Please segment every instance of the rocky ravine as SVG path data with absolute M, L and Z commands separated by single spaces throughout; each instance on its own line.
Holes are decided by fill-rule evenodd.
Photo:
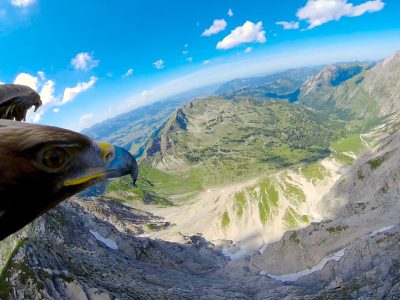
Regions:
M 200 236 L 178 236 L 179 244 L 135 236 L 133 232 L 145 232 L 149 226 L 143 224 L 160 224 L 160 220 L 151 215 L 117 204 L 110 204 L 100 199 L 86 200 L 74 199 L 60 206 L 39 220 L 35 228 L 34 236 L 24 243 L 14 257 L 2 277 L 2 298 L 17 299 L 215 299 L 271 299 L 296 298 L 313 299 L 320 295 L 334 299 L 362 296 L 366 298 L 400 297 L 400 227 L 396 226 L 347 239 L 343 255 L 338 262 L 329 260 L 322 270 L 300 278 L 295 282 L 282 282 L 260 274 L 277 270 L 267 266 L 273 262 L 286 266 L 285 272 L 296 271 L 290 267 L 308 256 L 303 252 L 308 240 L 312 240 L 316 246 L 312 256 L 304 263 L 309 267 L 318 263 L 318 254 L 324 255 L 320 248 L 331 251 L 339 245 L 330 245 L 329 238 L 324 241 L 322 237 L 330 223 L 315 224 L 296 233 L 287 233 L 281 241 L 270 245 L 262 255 L 256 254 L 237 260 L 229 260 L 221 254 L 220 250 Z M 126 224 L 118 230 L 114 224 L 113 205 L 126 216 L 119 224 Z M 100 219 L 95 215 L 108 217 L 109 223 Z M 305 268 L 297 263 L 298 269 Z

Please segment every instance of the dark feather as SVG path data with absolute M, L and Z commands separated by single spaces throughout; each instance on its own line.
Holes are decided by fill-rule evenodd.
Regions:
M 99 144 L 81 134 L 61 128 L 31 124 L 6 120 L 0 120 L 0 240 L 21 228 L 62 201 L 107 178 L 113 178 L 126 175 L 131 175 L 134 183 L 138 176 L 137 163 L 133 156 L 125 149 L 111 145 L 104 147 L 104 143 Z M 47 163 L 46 157 L 52 159 L 52 155 L 47 156 L 46 153 L 53 153 L 54 149 L 63 153 L 63 163 L 55 166 Z M 65 183 L 78 178 L 79 180 L 71 185 Z M 102 174 L 97 176 L 87 176 L 94 174 Z M 81 181 L 80 178 L 89 178 Z

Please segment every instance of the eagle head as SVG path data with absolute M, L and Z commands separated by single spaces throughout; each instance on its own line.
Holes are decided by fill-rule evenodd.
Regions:
M 138 176 L 138 167 L 135 158 L 125 149 L 102 142 L 95 142 L 84 135 L 61 128 L 31 124 L 6 120 L 0 120 L 0 239 L 18 230 L 63 200 L 79 192 L 92 185 L 108 178 L 112 178 L 131 174 L 134 183 Z

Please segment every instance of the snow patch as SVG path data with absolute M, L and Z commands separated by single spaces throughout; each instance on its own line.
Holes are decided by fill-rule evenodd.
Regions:
M 151 236 L 147 233 L 142 233 L 144 234 L 137 235 L 137 237 L 142 237 L 147 238 Z
M 383 233 L 387 231 L 388 231 L 396 226 L 397 225 L 392 225 L 384 227 L 383 227 L 377 230 L 376 230 L 369 234 L 370 237 L 372 237 L 376 235 L 376 234 Z
M 115 241 L 111 240 L 112 239 L 105 238 L 98 233 L 98 232 L 93 230 L 89 230 L 90 232 L 96 239 L 97 240 L 103 243 L 109 248 L 115 250 L 119 249 Z
M 268 245 L 264 245 L 257 251 L 262 255 L 266 249 Z
M 343 154 L 353 159 L 356 159 L 357 157 L 357 155 L 353 152 L 344 152 L 341 154 Z
M 247 253 L 247 248 L 248 247 L 244 246 L 239 248 L 241 249 L 236 252 L 232 253 L 227 250 L 229 249 L 223 248 L 222 250 L 222 254 L 226 257 L 230 258 L 232 260 L 238 259 L 246 255 Z
M 281 275 L 276 275 L 270 274 L 264 271 L 260 271 L 260 275 L 265 275 L 276 280 L 283 282 L 293 282 L 297 280 L 299 278 L 303 276 L 309 275 L 314 272 L 322 270 L 326 264 L 327 263 L 332 260 L 336 261 L 336 262 L 340 260 L 344 255 L 346 247 L 324 258 L 316 265 L 310 269 L 309 268 L 299 272 Z

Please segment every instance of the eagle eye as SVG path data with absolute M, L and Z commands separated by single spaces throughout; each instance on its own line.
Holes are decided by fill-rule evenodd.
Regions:
M 65 165 L 68 159 L 68 155 L 67 151 L 60 147 L 54 147 L 44 151 L 42 157 L 42 163 L 47 167 L 53 169 L 58 169 Z

